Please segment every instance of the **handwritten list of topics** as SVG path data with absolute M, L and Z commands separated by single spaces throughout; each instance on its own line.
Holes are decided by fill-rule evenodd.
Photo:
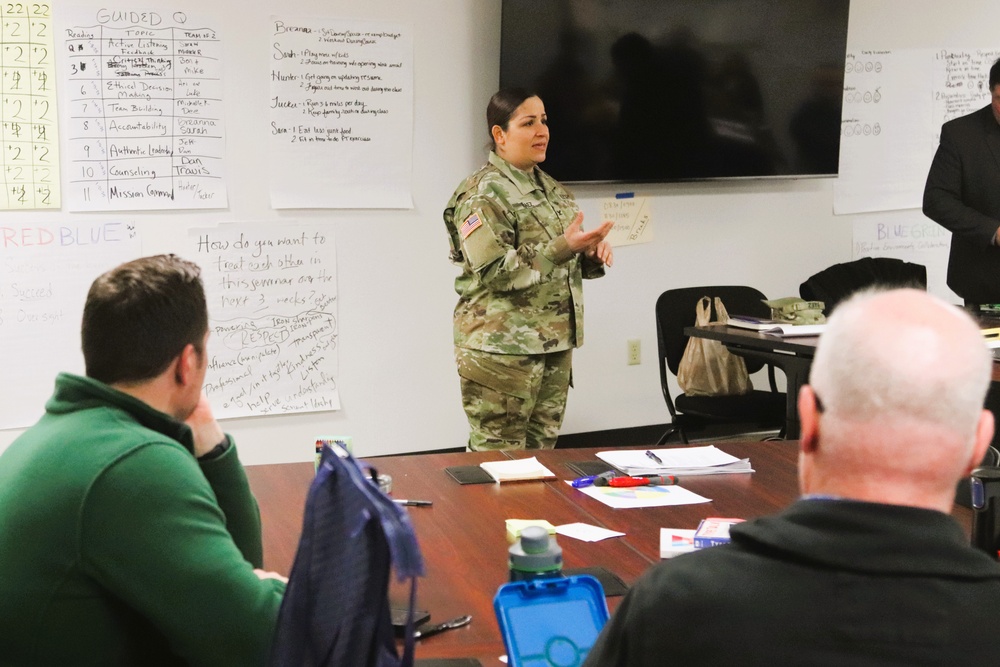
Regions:
M 180 13 L 99 10 L 95 15 L 76 17 L 75 26 L 64 30 L 65 57 L 60 61 L 67 90 L 65 109 L 70 156 L 66 191 L 70 210 L 139 210 L 193 208 L 224 208 L 227 204 L 223 167 L 224 143 L 221 72 L 222 46 L 215 30 Z
M 934 52 L 932 73 L 934 78 L 933 101 L 933 123 L 937 132 L 943 123 L 981 108 L 990 101 L 990 94 L 988 82 L 990 67 L 1000 55 L 1000 49 L 942 49 Z
M 272 32 L 269 50 L 271 65 L 270 77 L 271 199 L 275 208 L 304 207 L 343 208 L 407 208 L 412 206 L 410 187 L 412 155 L 412 36 L 401 26 L 363 22 L 271 17 Z
M 0 209 L 60 208 L 58 148 L 54 67 L 56 61 L 49 3 L 6 3 L 0 3 L 0 116 L 2 122 L 0 157 L 3 191 Z
M 257 226 L 229 225 L 220 228 L 192 230 L 190 237 L 191 251 L 187 254 L 202 267 L 210 319 L 209 359 L 205 390 L 218 417 L 236 417 L 339 409 L 337 345 L 338 338 L 336 265 L 334 239 L 323 228 L 307 225 Z

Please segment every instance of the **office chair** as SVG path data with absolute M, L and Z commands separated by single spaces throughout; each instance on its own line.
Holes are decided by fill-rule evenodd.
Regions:
M 850 262 L 835 264 L 813 275 L 800 285 L 799 292 L 801 297 L 807 300 L 818 300 L 825 303 L 824 313 L 829 316 L 837 304 L 858 290 L 873 286 L 896 287 L 911 287 L 926 290 L 927 280 L 926 268 L 922 265 L 893 258 L 881 257 L 866 257 Z
M 777 391 L 773 365 L 767 363 L 770 387 L 769 391 L 754 390 L 745 395 L 725 396 L 693 396 L 682 394 L 672 399 L 668 384 L 668 371 L 676 377 L 679 365 L 689 338 L 683 332 L 684 328 L 695 324 L 697 303 L 703 296 L 713 297 L 720 297 L 730 315 L 770 316 L 770 308 L 763 303 L 765 295 L 756 289 L 745 286 L 707 286 L 666 290 L 657 299 L 655 312 L 661 389 L 672 419 L 670 426 L 656 444 L 663 444 L 675 432 L 683 443 L 688 444 L 687 428 L 712 424 L 728 424 L 727 431 L 734 435 L 768 429 L 783 429 L 786 416 L 786 394 Z M 766 362 L 748 357 L 744 357 L 748 372 L 752 374 L 762 369 Z

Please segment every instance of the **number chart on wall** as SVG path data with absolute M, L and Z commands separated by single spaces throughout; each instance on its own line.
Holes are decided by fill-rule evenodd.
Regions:
M 54 67 L 55 59 L 53 29 L 50 16 L 50 5 L 46 3 L 19 3 L 3 2 L 0 6 L 0 83 L 1 88 L 0 120 L 2 127 L 0 161 L 4 194 L 0 201 L 0 208 L 14 209 L 60 208 L 57 120 Z
M 65 55 L 59 62 L 65 92 L 63 107 L 69 163 L 65 187 L 68 208 L 73 211 L 186 209 L 226 208 L 227 202 L 223 160 L 225 145 L 222 88 L 222 44 L 216 29 L 204 20 L 179 12 L 73 9 L 60 35 Z

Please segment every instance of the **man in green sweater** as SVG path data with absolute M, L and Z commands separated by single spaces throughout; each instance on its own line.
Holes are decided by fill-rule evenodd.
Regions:
M 262 571 L 260 515 L 233 443 L 214 418 L 202 390 L 207 364 L 208 316 L 198 267 L 173 255 L 141 258 L 99 276 L 89 291 L 83 315 L 82 342 L 87 377 L 60 373 L 43 417 L 0 456 L 0 665 L 64 666 L 169 665 L 249 666 L 266 663 L 284 586 L 280 576 Z

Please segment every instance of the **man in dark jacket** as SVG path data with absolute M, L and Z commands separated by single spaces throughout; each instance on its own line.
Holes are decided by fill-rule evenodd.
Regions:
M 974 112 L 947 122 L 942 127 L 940 143 L 929 171 L 924 192 L 923 211 L 928 217 L 951 231 L 952 237 L 947 277 L 948 286 L 969 304 L 1000 303 L 1000 247 L 997 236 L 1000 225 L 1000 58 L 990 68 L 988 83 L 992 99 L 991 104 Z
M 961 527 L 950 517 L 956 485 L 981 460 L 993 434 L 993 415 L 981 407 L 991 375 L 991 361 L 976 325 L 960 310 L 920 291 L 901 290 L 859 295 L 839 305 L 820 341 L 808 384 L 800 392 L 801 435 L 799 473 L 802 497 L 784 512 L 733 526 L 731 543 L 684 555 L 652 567 L 631 589 L 584 663 L 594 667 L 649 667 L 664 665 L 930 665 L 995 664 L 1000 620 L 1000 564 L 971 547 Z

